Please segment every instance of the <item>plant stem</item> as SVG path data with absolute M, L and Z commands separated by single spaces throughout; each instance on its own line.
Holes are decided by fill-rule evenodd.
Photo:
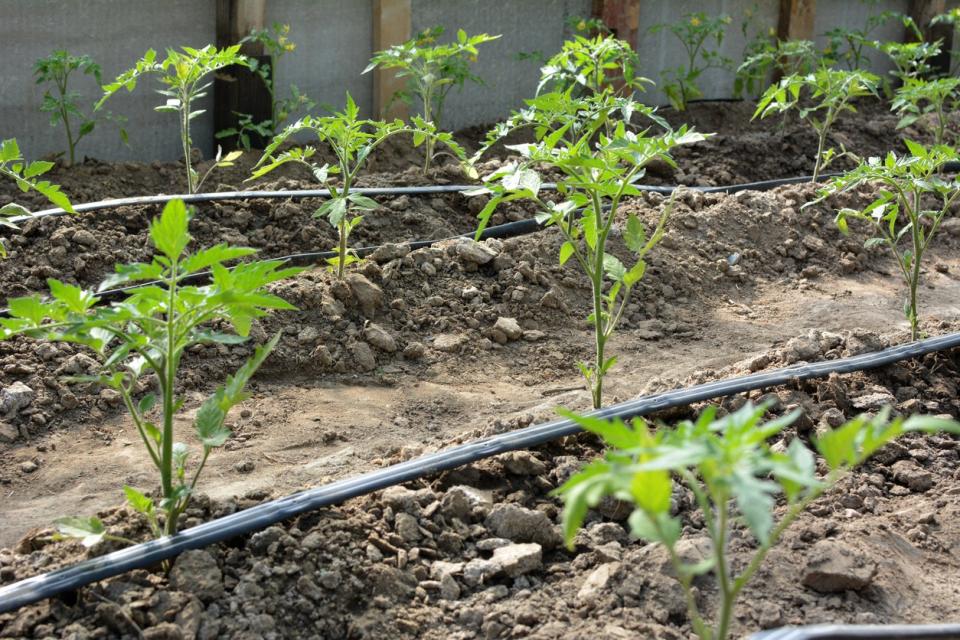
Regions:
M 422 96 L 423 102 L 423 107 L 424 121 L 432 124 L 432 85 L 428 83 Z M 428 172 L 431 166 L 434 143 L 432 136 L 427 136 L 425 143 L 425 157 L 423 169 L 424 175 Z
M 338 224 L 339 239 L 338 250 L 338 261 L 337 278 L 341 281 L 344 277 L 344 271 L 345 267 L 347 246 L 346 227 L 347 222 L 346 217 Z
M 176 368 L 175 334 L 177 270 L 177 258 L 171 259 L 170 278 L 168 285 L 168 303 L 166 323 L 167 342 L 164 363 L 165 382 L 163 390 L 163 414 L 164 422 L 161 461 L 161 475 L 163 496 L 168 502 L 165 532 L 168 536 L 177 532 L 177 522 L 176 505 L 169 503 L 174 493 L 172 479 L 174 427 Z
M 819 176 L 821 167 L 823 152 L 827 131 L 827 127 L 825 123 L 819 131 L 818 146 L 814 169 L 812 179 L 812 183 L 817 183 Z
M 183 151 L 187 177 L 187 192 L 192 195 L 194 192 L 194 184 L 191 160 L 190 137 L 189 132 L 190 110 L 190 99 L 188 91 L 181 91 L 181 134 Z

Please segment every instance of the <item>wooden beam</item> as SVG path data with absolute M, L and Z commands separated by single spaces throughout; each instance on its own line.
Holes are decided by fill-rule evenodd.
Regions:
M 270 93 L 260 77 L 243 67 L 234 66 L 217 73 L 214 85 L 214 133 L 226 129 L 238 127 L 238 113 L 251 115 L 254 122 L 258 123 L 272 118 L 272 103 Z M 266 0 L 217 0 L 216 47 L 221 48 L 237 44 L 254 29 L 263 29 L 265 24 Z M 271 66 L 271 57 L 265 54 L 262 45 L 255 43 L 244 43 L 241 48 L 242 53 L 257 60 L 258 64 Z M 220 145 L 229 150 L 237 147 L 238 140 L 235 136 L 214 141 L 214 147 Z M 261 148 L 268 141 L 253 135 L 252 145 Z
M 814 36 L 814 28 L 816 0 L 780 0 L 778 27 L 778 37 L 782 40 L 812 40 Z
M 639 20 L 640 14 L 640 0 L 593 0 L 592 7 L 593 17 L 602 20 L 611 30 L 616 37 L 627 42 L 636 50 L 638 45 Z
M 373 51 L 377 52 L 402 43 L 412 38 L 411 0 L 373 0 Z M 394 70 L 378 69 L 373 71 L 373 96 L 375 117 L 388 119 L 401 118 L 406 119 L 410 113 L 406 104 L 400 101 L 391 101 L 394 94 L 404 88 L 405 80 L 397 77 Z

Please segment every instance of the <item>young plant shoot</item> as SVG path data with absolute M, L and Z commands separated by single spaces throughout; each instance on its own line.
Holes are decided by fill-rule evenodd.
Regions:
M 819 55 L 814 42 L 807 40 L 770 41 L 765 39 L 761 44 L 756 45 L 737 70 L 733 94 L 738 97 L 745 95 L 751 98 L 758 95 L 768 86 L 771 75 L 776 72 L 781 76 L 788 76 L 792 74 L 805 75 L 813 72 L 818 66 Z
M 795 108 L 799 110 L 799 114 L 818 134 L 818 145 L 812 179 L 815 183 L 819 178 L 820 174 L 834 159 L 848 153 L 842 146 L 839 156 L 834 148 L 826 148 L 828 134 L 839 116 L 845 111 L 857 112 L 852 100 L 868 95 L 877 96 L 878 77 L 872 73 L 861 71 L 847 71 L 822 68 L 811 74 L 786 76 L 777 84 L 770 86 L 760 99 L 753 117 L 764 118 L 772 114 L 787 112 Z M 801 93 L 805 93 L 803 106 L 801 106 Z
M 49 341 L 69 342 L 89 346 L 100 358 L 100 374 L 74 380 L 101 385 L 119 392 L 152 463 L 159 473 L 161 490 L 159 502 L 133 487 L 123 488 L 130 506 L 147 518 L 155 536 L 176 534 L 179 517 L 187 507 L 211 450 L 222 446 L 231 434 L 224 421 L 231 408 L 248 397 L 243 388 L 276 344 L 279 335 L 256 349 L 254 355 L 198 408 L 193 425 L 196 438 L 202 448 L 200 459 L 190 472 L 191 453 L 187 445 L 177 440 L 174 418 L 184 402 L 178 394 L 179 368 L 184 352 L 196 344 L 239 344 L 247 339 L 253 320 L 277 309 L 294 309 L 290 304 L 264 290 L 268 284 L 297 273 L 299 269 L 283 268 L 280 261 L 243 262 L 229 270 L 223 263 L 255 254 L 255 250 L 222 244 L 190 254 L 185 251 L 192 238 L 187 231 L 190 213 L 181 200 L 172 200 L 150 226 L 150 238 L 158 253 L 151 262 L 122 265 L 100 285 L 100 292 L 120 284 L 146 283 L 130 292 L 124 300 L 101 306 L 95 293 L 50 278 L 50 299 L 36 295 L 8 300 L 9 318 L 0 319 L 0 340 L 22 335 Z M 63 536 L 81 537 L 86 545 L 95 544 L 106 532 L 98 518 L 68 518 L 60 521 L 60 531 Z M 189 286 L 182 282 L 193 274 L 208 270 L 212 273 L 211 285 Z M 156 391 L 145 393 L 153 377 L 156 381 Z M 223 325 L 232 327 L 236 334 L 220 332 Z
M 181 51 L 167 49 L 167 58 L 158 62 L 156 52 L 151 49 L 137 62 L 135 67 L 122 73 L 114 82 L 104 86 L 104 94 L 95 108 L 99 110 L 109 98 L 123 88 L 130 92 L 134 90 L 140 77 L 149 74 L 159 75 L 161 83 L 168 87 L 157 92 L 167 97 L 165 104 L 155 107 L 155 111 L 176 113 L 179 118 L 181 143 L 186 172 L 187 194 L 195 194 L 214 168 L 231 166 L 241 152 L 232 152 L 222 158 L 218 149 L 216 160 L 202 177 L 193 167 L 191 155 L 192 141 L 190 130 L 191 122 L 205 111 L 193 109 L 193 103 L 205 95 L 212 82 L 207 81 L 208 76 L 216 71 L 232 65 L 249 66 L 248 59 L 239 53 L 240 44 L 219 50 L 211 44 L 201 49 L 183 47 Z
M 935 146 L 945 144 L 948 121 L 948 111 L 957 99 L 960 86 L 960 77 L 944 77 L 935 79 L 909 78 L 897 89 L 890 108 L 901 116 L 896 128 L 901 129 L 923 120 L 924 116 L 932 115 L 933 121 L 932 126 Z
M 920 339 L 918 295 L 923 257 L 945 217 L 949 215 L 960 197 L 960 180 L 955 178 L 948 180 L 941 173 L 942 165 L 956 157 L 956 150 L 945 146 L 925 147 L 907 139 L 906 143 L 911 155 L 899 157 L 891 152 L 883 159 L 871 158 L 846 174 L 832 180 L 819 192 L 820 200 L 836 193 L 851 191 L 865 184 L 879 184 L 881 188 L 876 199 L 862 210 L 844 208 L 837 213 L 836 222 L 841 232 L 847 233 L 849 219 L 862 220 L 873 227 L 877 235 L 866 242 L 867 246 L 886 245 L 892 252 L 900 272 L 909 289 L 909 295 L 904 305 L 904 312 L 911 326 L 912 340 Z
M 839 26 L 823 34 L 828 40 L 828 46 L 823 52 L 823 56 L 828 66 L 835 66 L 843 61 L 848 71 L 856 71 L 870 66 L 871 61 L 865 52 L 879 45 L 877 41 L 871 39 L 869 35 L 892 19 L 900 18 L 904 20 L 904 25 L 910 28 L 912 20 L 896 11 L 888 10 L 877 14 L 870 15 L 861 29 L 851 29 L 843 26 Z M 860 0 L 862 5 L 877 6 L 878 0 Z
M 679 111 L 684 111 L 690 100 L 702 97 L 703 93 L 697 83 L 703 73 L 711 69 L 732 69 L 733 61 L 729 58 L 720 54 L 719 50 L 722 45 L 726 30 L 731 21 L 730 17 L 726 15 L 711 17 L 702 11 L 686 15 L 676 23 L 655 25 L 650 30 L 652 34 L 668 29 L 681 43 L 686 55 L 685 63 L 675 68 L 662 71 L 664 90 L 673 107 Z
M 57 50 L 47 57 L 37 60 L 34 66 L 34 74 L 37 78 L 36 83 L 49 86 L 44 95 L 40 110 L 50 114 L 50 124 L 55 127 L 62 122 L 66 134 L 67 144 L 68 166 L 72 166 L 76 159 L 76 148 L 80 140 L 93 132 L 98 121 L 94 113 L 87 116 L 80 104 L 81 94 L 69 89 L 69 78 L 74 72 L 93 77 L 99 89 L 101 82 L 101 67 L 89 56 L 74 56 L 63 50 Z M 127 133 L 121 126 L 120 133 L 123 142 L 127 143 Z M 104 119 L 120 120 L 107 114 Z
M 482 84 L 481 78 L 471 72 L 469 65 L 477 60 L 479 45 L 495 40 L 501 37 L 484 34 L 469 36 L 462 30 L 458 30 L 456 40 L 447 44 L 434 44 L 444 32 L 443 27 L 436 27 L 424 31 L 411 40 L 376 53 L 362 73 L 367 73 L 377 68 L 388 69 L 397 69 L 396 76 L 408 79 L 405 89 L 396 93 L 391 100 L 401 100 L 411 105 L 416 98 L 422 105 L 422 120 L 439 130 L 442 126 L 445 101 L 451 89 L 455 87 L 461 89 L 466 81 Z M 426 138 L 424 168 L 426 174 L 434 159 L 435 137 Z
M 14 180 L 21 192 L 36 191 L 48 199 L 51 203 L 69 213 L 75 213 L 70 201 L 59 186 L 38 178 L 53 168 L 54 164 L 47 161 L 38 161 L 28 162 L 23 158 L 16 139 L 7 139 L 0 142 L 0 176 Z M 15 203 L 0 205 L 0 226 L 18 230 L 16 220 L 22 217 L 28 217 L 32 214 L 25 206 Z M 5 257 L 7 253 L 5 244 L 0 241 L 0 256 Z
M 763 423 L 766 407 L 749 404 L 723 418 L 716 418 L 716 408 L 707 408 L 695 422 L 685 421 L 673 429 L 661 428 L 652 433 L 644 421 L 636 418 L 630 426 L 619 420 L 610 421 L 564 413 L 588 431 L 601 437 L 610 448 L 602 459 L 589 464 L 556 491 L 564 500 L 563 523 L 564 537 L 570 547 L 589 510 L 609 495 L 632 504 L 634 509 L 628 520 L 633 537 L 666 547 L 674 576 L 685 592 L 689 621 L 700 640 L 726 640 L 731 637 L 733 616 L 738 597 L 782 535 L 806 507 L 883 446 L 903 434 L 913 432 L 960 432 L 960 423 L 924 416 L 890 420 L 888 409 L 874 417 L 860 416 L 816 438 L 815 446 L 825 465 L 826 475 L 818 475 L 815 454 L 795 437 L 784 452 L 774 451 L 767 443 L 798 417 L 799 411 Z M 708 556 L 694 563 L 684 559 L 677 548 L 684 527 L 680 516 L 671 515 L 671 499 L 676 481 L 692 492 L 711 543 Z M 708 617 L 701 609 L 693 582 L 696 577 L 710 573 L 716 578 L 719 595 L 718 612 Z M 757 543 L 748 547 L 741 538 L 736 545 L 752 554 L 746 565 L 734 566 L 731 562 L 731 535 L 736 524 L 743 524 Z M 785 506 L 776 510 L 777 500 L 782 494 Z
M 290 85 L 290 95 L 284 98 L 278 97 L 275 81 L 280 60 L 283 56 L 294 51 L 297 46 L 289 39 L 290 25 L 274 23 L 270 29 L 254 29 L 240 42 L 259 44 L 270 57 L 269 63 L 265 64 L 253 57 L 248 58 L 249 67 L 262 81 L 270 96 L 271 104 L 271 118 L 265 121 L 255 122 L 250 114 L 237 113 L 238 123 L 236 127 L 220 131 L 215 134 L 217 139 L 235 136 L 242 147 L 248 151 L 252 145 L 251 134 L 259 136 L 265 140 L 276 135 L 293 113 L 300 110 L 309 111 L 317 104 L 300 90 L 296 85 Z
M 358 260 L 356 254 L 349 249 L 348 241 L 350 233 L 363 219 L 356 211 L 374 211 L 378 206 L 375 200 L 352 191 L 356 178 L 373 151 L 391 137 L 405 133 L 412 134 L 415 147 L 429 140 L 443 142 L 460 160 L 464 158 L 463 152 L 450 133 L 439 133 L 431 123 L 415 116 L 410 127 L 401 121 L 387 122 L 359 118 L 359 108 L 348 93 L 345 111 L 321 118 L 308 116 L 289 126 L 273 140 L 256 166 L 250 180 L 264 176 L 280 166 L 293 162 L 305 166 L 320 185 L 330 190 L 331 196 L 312 214 L 318 218 L 325 218 L 338 232 L 337 256 L 327 261 L 341 280 L 347 266 Z M 308 132 L 316 136 L 319 145 L 328 145 L 337 159 L 337 165 L 320 164 L 312 159 L 317 149 L 309 146 L 292 148 L 275 155 L 277 149 L 291 137 L 301 132 Z
M 644 91 L 644 85 L 653 84 L 651 80 L 637 75 L 640 64 L 639 58 L 629 43 L 606 34 L 600 34 L 590 38 L 578 35 L 564 42 L 562 49 L 541 67 L 541 76 L 537 89 L 538 96 L 545 88 L 552 92 L 563 93 L 571 89 L 573 95 L 579 96 L 597 94 L 609 87 L 621 95 L 630 95 L 637 91 Z
M 580 363 L 579 367 L 590 389 L 594 408 L 602 406 L 604 377 L 617 361 L 605 353 L 606 344 L 614 333 L 628 303 L 631 290 L 642 278 L 646 269 L 645 256 L 662 238 L 673 201 L 664 207 L 659 221 L 649 234 L 635 214 L 628 215 L 621 235 L 631 257 L 628 266 L 606 249 L 624 198 L 641 194 L 633 184 L 644 176 L 646 165 L 657 159 L 673 164 L 669 151 L 677 146 L 705 140 L 706 136 L 685 127 L 656 136 L 630 130 L 627 124 L 635 113 L 652 114 L 652 110 L 627 98 L 616 97 L 609 91 L 584 98 L 572 98 L 570 92 L 545 94 L 528 102 L 535 129 L 536 143 L 510 146 L 524 157 L 521 163 L 509 165 L 484 178 L 485 187 L 468 191 L 467 195 L 491 194 L 491 198 L 479 215 L 478 238 L 499 204 L 520 199 L 533 200 L 540 210 L 536 218 L 544 224 L 557 227 L 565 239 L 558 256 L 562 266 L 572 257 L 591 281 L 594 309 L 587 319 L 594 328 L 595 356 L 593 364 Z M 563 175 L 556 182 L 563 200 L 559 203 L 543 199 L 540 192 L 542 180 L 536 166 L 544 166 Z

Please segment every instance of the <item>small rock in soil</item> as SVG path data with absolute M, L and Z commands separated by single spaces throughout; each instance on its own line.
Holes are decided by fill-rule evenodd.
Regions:
M 31 404 L 35 396 L 34 391 L 24 383 L 17 381 L 0 391 L 0 412 L 8 416 L 15 415 L 17 412 Z
M 27 474 L 35 472 L 39 467 L 39 466 L 35 461 L 31 460 L 23 461 L 19 466 L 21 472 Z
M 374 323 L 369 323 L 364 331 L 364 337 L 370 344 L 379 349 L 386 352 L 391 353 L 395 352 L 397 348 L 396 342 L 392 335 L 379 325 Z
M 491 330 L 491 337 L 500 344 L 505 344 L 509 341 L 513 341 L 517 340 L 522 336 L 523 332 L 518 322 L 513 318 L 499 317 Z
M 525 544 L 512 544 L 498 548 L 494 552 L 491 561 L 496 568 L 497 573 L 503 572 L 510 577 L 517 577 L 540 569 L 542 565 L 542 546 L 533 542 Z
M 842 543 L 832 540 L 821 540 L 810 549 L 807 563 L 802 580 L 804 585 L 822 593 L 832 593 L 850 590 L 857 591 L 864 589 L 872 582 L 877 570 L 877 564 L 862 553 Z
M 420 360 L 425 354 L 425 346 L 419 342 L 409 342 L 404 348 L 402 353 L 405 359 L 410 360 Z
M 548 516 L 544 512 L 524 508 L 514 504 L 502 503 L 495 506 L 487 517 L 484 524 L 494 535 L 512 540 L 516 542 L 535 542 L 548 549 L 556 547 L 560 542 L 560 537 Z
M 365 342 L 355 342 L 348 346 L 355 365 L 359 370 L 365 372 L 374 370 L 376 367 L 376 359 L 370 346 Z
M 433 343 L 433 347 L 439 351 L 448 352 L 455 352 L 468 341 L 467 336 L 462 334 L 442 334 L 437 335 Z
M 372 316 L 381 305 L 383 300 L 383 292 L 381 288 L 368 280 L 365 276 L 357 273 L 350 273 L 345 276 L 345 280 L 350 289 L 352 295 L 365 316 Z
M 502 455 L 500 459 L 507 471 L 516 475 L 529 475 L 534 476 L 546 473 L 546 465 L 529 451 L 513 451 Z
M 0 443 L 11 443 L 15 441 L 19 434 L 19 430 L 15 427 L 6 422 L 0 422 Z
M 586 579 L 578 592 L 576 597 L 579 604 L 586 605 L 594 602 L 607 586 L 614 575 L 620 566 L 620 562 L 608 562 L 597 567 Z
M 457 253 L 463 262 L 479 265 L 485 265 L 496 257 L 498 253 L 486 244 L 475 242 L 470 240 L 466 240 L 457 245 Z
M 215 558 L 208 552 L 204 550 L 191 550 L 185 552 L 178 557 L 170 573 L 170 582 L 173 589 L 191 592 L 207 603 L 223 596 L 224 590 L 222 573 Z
M 929 490 L 934 485 L 934 479 L 931 473 L 919 467 L 916 463 L 911 460 L 899 460 L 893 464 L 891 469 L 894 479 L 897 483 L 907 487 L 912 491 L 919 493 Z
M 387 243 L 379 247 L 370 255 L 370 259 L 378 263 L 386 263 L 405 256 L 411 251 L 409 244 L 401 244 Z
M 484 506 L 489 506 L 493 503 L 490 498 L 481 491 L 465 485 L 458 485 L 447 490 L 441 500 L 441 511 L 445 517 L 460 519 L 464 522 L 475 507 Z

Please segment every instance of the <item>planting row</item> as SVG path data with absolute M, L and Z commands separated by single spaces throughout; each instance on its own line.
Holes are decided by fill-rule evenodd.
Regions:
M 453 154 L 472 178 L 485 151 L 519 128 L 532 129 L 534 141 L 512 146 L 519 159 L 496 169 L 465 196 L 480 199 L 478 235 L 504 204 L 526 201 L 539 221 L 559 235 L 559 264 L 574 263 L 589 283 L 593 355 L 579 365 L 596 409 L 604 402 L 604 381 L 617 362 L 606 347 L 632 306 L 631 293 L 647 274 L 649 254 L 660 244 L 682 192 L 659 204 L 653 221 L 643 221 L 628 205 L 643 193 L 636 185 L 652 163 L 673 164 L 673 150 L 709 137 L 683 125 L 674 129 L 652 109 L 632 99 L 641 84 L 630 49 L 610 36 L 578 37 L 544 67 L 540 94 L 487 136 L 485 145 L 471 157 L 435 123 L 448 87 L 469 77 L 467 61 L 489 36 L 469 37 L 461 31 L 455 44 L 432 47 L 416 41 L 377 55 L 372 65 L 400 65 L 411 77 L 426 110 L 409 123 L 366 120 L 348 95 L 344 111 L 322 117 L 306 116 L 276 134 L 251 175 L 258 178 L 288 163 L 306 167 L 331 194 L 313 214 L 328 221 L 336 234 L 336 256 L 328 261 L 340 299 L 354 298 L 361 307 L 379 294 L 366 278 L 350 268 L 360 261 L 349 240 L 366 213 L 379 209 L 379 203 L 353 190 L 359 172 L 376 148 L 402 133 L 425 147 L 425 171 L 442 148 Z M 888 410 L 830 425 L 804 446 L 798 437 L 781 452 L 765 444 L 799 417 L 795 413 L 763 424 L 764 406 L 747 406 L 722 418 L 707 410 L 696 420 L 650 434 L 642 423 L 629 426 L 573 416 L 606 440 L 612 451 L 557 489 L 565 504 L 565 537 L 570 544 L 589 509 L 609 497 L 632 504 L 629 526 L 633 535 L 665 546 L 686 599 L 691 626 L 703 638 L 727 638 L 735 601 L 781 534 L 806 506 L 889 441 L 909 431 L 959 431 L 960 424 L 930 417 L 892 418 Z M 191 249 L 189 209 L 174 199 L 149 226 L 152 260 L 119 265 L 99 289 L 142 283 L 122 300 L 103 305 L 93 290 L 48 278 L 49 296 L 11 297 L 0 335 L 83 345 L 99 357 L 75 382 L 103 386 L 126 409 L 159 478 L 160 494 L 125 486 L 127 500 L 156 536 L 176 534 L 210 454 L 228 441 L 227 412 L 246 397 L 245 385 L 282 338 L 263 336 L 252 357 L 201 405 L 192 421 L 201 450 L 193 453 L 175 437 L 175 418 L 181 408 L 181 361 L 200 345 L 234 346 L 246 340 L 259 319 L 295 308 L 276 292 L 282 281 L 302 271 L 275 260 L 254 261 L 252 249 L 221 244 Z M 957 154 L 938 139 L 931 147 L 907 141 L 908 155 L 870 159 L 823 187 L 803 209 L 839 194 L 869 193 L 868 203 L 840 209 L 835 224 L 845 234 L 852 220 L 872 231 L 868 245 L 887 246 L 909 292 L 904 308 L 914 340 L 920 332 L 919 298 L 923 258 L 960 196 L 960 183 L 943 176 L 943 165 Z M 203 176 L 191 165 L 192 102 L 204 91 L 204 78 L 223 66 L 248 63 L 235 48 L 170 51 L 161 62 L 152 51 L 108 87 L 102 102 L 121 89 L 133 90 L 142 74 L 160 73 L 167 87 L 164 107 L 180 117 L 188 193 L 198 190 L 212 170 L 236 160 L 232 155 L 219 158 Z M 801 96 L 813 100 L 799 112 L 817 130 L 819 141 L 813 179 L 838 153 L 826 147 L 827 132 L 841 112 L 854 109 L 852 100 L 877 92 L 878 80 L 863 72 L 820 67 L 808 74 L 790 74 L 766 91 L 757 108 L 757 116 L 799 109 Z M 679 556 L 680 520 L 670 513 L 675 481 L 685 483 L 702 515 L 714 554 L 690 565 Z M 70 212 L 70 204 L 56 186 L 40 179 L 52 164 L 24 161 L 16 142 L 7 140 L 0 149 L 0 170 L 24 190 L 34 189 Z M 94 516 L 58 519 L 59 536 L 80 538 L 89 547 L 108 541 L 129 543 Z M 756 554 L 736 576 L 729 567 L 727 551 L 733 518 L 741 519 L 756 541 Z M 693 579 L 713 571 L 721 588 L 717 616 L 708 624 L 696 601 Z M 489 243 L 460 242 L 451 252 L 477 269 L 496 261 L 498 250 Z M 524 332 L 516 322 L 503 318 L 490 333 L 498 342 L 518 339 Z M 784 495 L 789 509 L 778 522 L 772 516 L 776 496 Z M 292 135 L 313 133 L 317 146 L 292 146 Z M 316 160 L 318 146 L 330 147 L 337 160 L 332 164 Z M 209 284 L 187 284 L 186 278 L 209 270 Z M 900 80 L 921 82 L 922 68 L 911 69 Z M 431 65 L 451 64 L 447 75 L 434 76 Z M 21 206 L 4 205 L 4 214 L 27 214 Z M 558 184 L 556 191 L 544 192 L 545 175 Z M 688 24 L 699 29 L 705 19 L 692 15 Z M 610 249 L 614 237 L 624 246 Z

